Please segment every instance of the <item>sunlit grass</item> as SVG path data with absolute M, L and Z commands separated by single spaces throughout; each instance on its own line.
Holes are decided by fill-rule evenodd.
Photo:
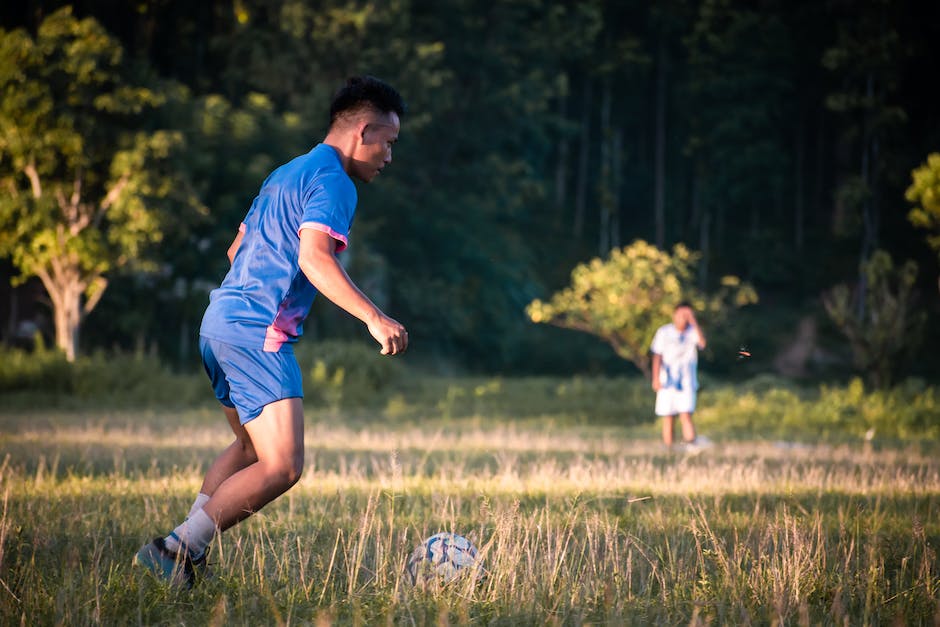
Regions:
M 143 624 L 479 623 L 519 624 L 650 623 L 929 624 L 940 619 L 940 571 L 935 548 L 940 540 L 940 461 L 936 444 L 809 443 L 716 438 L 715 446 L 693 454 L 664 451 L 656 438 L 655 424 L 640 428 L 532 415 L 519 422 L 497 413 L 446 417 L 438 406 L 425 420 L 391 421 L 379 414 L 370 422 L 337 409 L 312 411 L 306 428 L 306 473 L 290 493 L 214 542 L 212 557 L 214 577 L 188 593 L 170 590 L 130 568 L 130 558 L 141 543 L 170 529 L 188 509 L 207 464 L 230 439 L 219 411 L 34 413 L 0 414 L 0 624 Z M 421 539 L 443 529 L 468 535 L 481 551 L 487 575 L 481 582 L 460 581 L 442 590 L 412 588 L 403 568 L 409 552 Z

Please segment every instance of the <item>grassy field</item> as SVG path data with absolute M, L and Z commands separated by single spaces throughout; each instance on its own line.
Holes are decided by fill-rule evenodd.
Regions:
M 213 577 L 188 593 L 168 588 L 130 567 L 132 555 L 143 542 L 170 529 L 188 509 L 208 462 L 230 440 L 220 412 L 209 407 L 182 411 L 73 408 L 32 410 L 21 400 L 0 414 L 0 625 L 167 624 L 250 625 L 301 624 L 850 624 L 940 624 L 940 442 L 899 438 L 864 440 L 865 423 L 824 434 L 812 422 L 794 439 L 783 439 L 780 424 L 812 411 L 828 415 L 826 394 L 756 416 L 764 428 L 754 427 L 754 405 L 767 406 L 759 386 L 703 393 L 702 427 L 716 445 L 693 454 L 665 451 L 657 441 L 657 425 L 647 418 L 617 421 L 602 391 L 618 389 L 614 383 L 542 380 L 523 382 L 453 380 L 427 391 L 420 407 L 390 393 L 378 408 L 348 408 L 336 396 L 311 403 L 307 421 L 305 474 L 294 490 L 216 541 L 211 555 Z M 480 550 L 488 574 L 479 584 L 468 578 L 441 589 L 414 589 L 404 571 L 406 557 L 421 539 L 444 529 L 468 535 Z M 613 404 L 651 401 L 642 385 Z M 500 402 L 512 384 L 519 408 Z M 848 387 L 832 392 L 840 398 L 858 395 Z M 591 396 L 602 420 L 591 420 Z M 726 428 L 718 429 L 723 402 Z

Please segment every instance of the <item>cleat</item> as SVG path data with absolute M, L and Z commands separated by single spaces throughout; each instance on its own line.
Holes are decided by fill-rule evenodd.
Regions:
M 206 562 L 206 556 L 205 552 L 197 558 L 192 558 L 184 551 L 180 554 L 170 550 L 165 545 L 163 538 L 159 537 L 141 548 L 134 557 L 134 565 L 144 567 L 150 571 L 159 579 L 178 587 L 192 588 L 197 579 L 205 576 Z

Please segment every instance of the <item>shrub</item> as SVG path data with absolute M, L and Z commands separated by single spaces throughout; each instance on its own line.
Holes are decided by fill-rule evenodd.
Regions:
M 740 437 L 771 437 L 787 440 L 831 439 L 872 437 L 893 439 L 940 438 L 940 409 L 935 388 L 918 379 L 912 379 L 890 389 L 868 389 L 859 377 L 844 385 L 822 385 L 818 389 L 798 387 L 786 380 L 763 375 L 750 381 L 735 385 L 721 385 L 706 389 L 700 396 L 695 422 L 711 433 L 725 433 Z
M 31 352 L 20 348 L 0 348 L 0 391 L 9 392 L 33 390 L 51 393 L 71 393 L 71 369 L 62 352 L 46 348 L 41 337 L 37 335 L 35 350 Z
M 374 405 L 383 403 L 390 385 L 401 377 L 402 364 L 393 357 L 381 355 L 377 345 L 368 345 L 364 343 L 329 340 L 325 341 L 310 341 L 297 345 L 295 350 L 298 363 L 307 382 L 305 393 L 308 402 L 323 403 L 333 407 Z
M 71 364 L 60 351 L 47 348 L 38 341 L 35 350 L 31 351 L 15 348 L 0 348 L 0 392 L 4 392 L 4 400 L 21 404 L 58 405 L 65 400 L 103 406 L 142 405 L 182 407 L 212 400 L 211 392 L 203 377 L 192 374 L 174 374 L 152 355 L 98 352 L 78 358 Z

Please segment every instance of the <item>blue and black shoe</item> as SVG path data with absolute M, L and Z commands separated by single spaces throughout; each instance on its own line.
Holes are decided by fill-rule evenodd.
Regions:
M 205 576 L 206 564 L 206 552 L 194 559 L 184 550 L 178 553 L 168 549 L 165 545 L 164 538 L 158 537 L 141 548 L 134 557 L 134 564 L 148 569 L 158 578 L 175 586 L 184 587 L 188 589 L 193 587 L 197 580 Z

